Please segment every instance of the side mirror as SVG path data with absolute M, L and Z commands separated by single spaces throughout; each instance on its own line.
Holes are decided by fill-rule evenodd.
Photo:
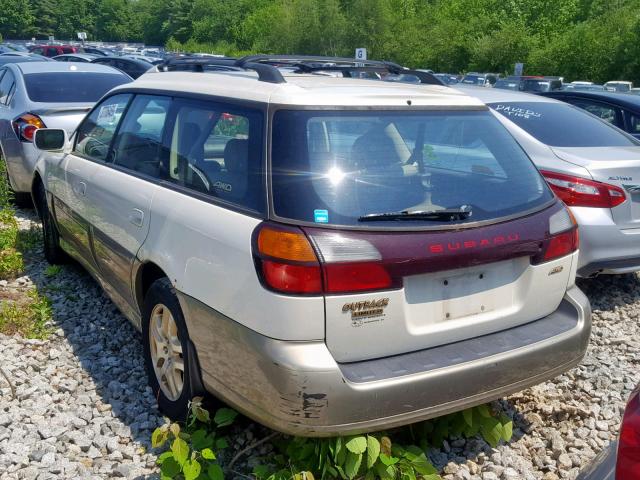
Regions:
M 34 143 L 39 150 L 51 152 L 62 152 L 67 143 L 68 139 L 66 131 L 62 129 L 49 129 L 45 128 L 43 129 L 39 129 L 35 132 Z

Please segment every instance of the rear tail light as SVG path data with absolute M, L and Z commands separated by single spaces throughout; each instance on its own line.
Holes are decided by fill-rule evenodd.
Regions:
M 616 480 L 636 479 L 640 478 L 640 390 L 636 390 L 632 395 L 626 408 L 622 423 L 618 447 L 616 467 Z
M 579 177 L 542 170 L 542 174 L 552 189 L 561 200 L 568 206 L 605 208 L 612 208 L 626 202 L 626 195 L 624 190 L 620 187 Z
M 296 294 L 322 294 L 322 274 L 319 262 L 310 243 L 302 231 L 295 229 L 290 229 L 281 227 L 265 226 L 259 230 L 257 237 L 257 249 L 259 266 L 264 283 L 273 290 L 285 293 Z
M 34 114 L 26 113 L 13 120 L 12 125 L 16 134 L 21 141 L 26 142 L 33 142 L 35 131 L 41 128 L 46 128 L 46 126 L 40 117 Z
M 577 222 L 571 213 L 567 208 L 563 208 L 551 216 L 549 220 L 549 236 L 544 242 L 540 253 L 531 259 L 533 264 L 538 264 L 550 261 L 570 254 L 576 251 L 579 246 L 579 234 Z
M 314 238 L 315 250 L 307 236 L 300 229 L 264 224 L 259 227 L 255 236 L 254 247 L 257 268 L 265 286 L 275 291 L 285 293 L 315 295 L 382 290 L 399 287 L 382 263 L 380 254 L 369 242 L 359 239 L 349 239 L 337 234 L 329 234 Z

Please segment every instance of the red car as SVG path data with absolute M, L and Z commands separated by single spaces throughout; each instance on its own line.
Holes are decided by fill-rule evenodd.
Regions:
M 29 52 L 37 54 L 47 57 L 53 57 L 64 54 L 68 54 L 77 53 L 78 48 L 70 45 L 38 45 L 29 47 Z
M 583 470 L 576 480 L 640 480 L 640 384 L 630 396 L 624 415 L 618 440 L 611 442 L 609 446 L 598 455 L 590 465 Z

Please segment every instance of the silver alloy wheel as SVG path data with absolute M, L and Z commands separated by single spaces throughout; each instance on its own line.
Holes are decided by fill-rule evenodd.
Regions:
M 149 328 L 149 337 L 151 358 L 156 377 L 162 391 L 169 400 L 174 401 L 181 396 L 184 384 L 184 362 L 182 348 L 178 333 L 177 325 L 169 308 L 162 304 L 158 304 L 152 309 Z

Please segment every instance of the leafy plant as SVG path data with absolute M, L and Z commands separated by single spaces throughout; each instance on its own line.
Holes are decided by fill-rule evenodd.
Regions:
M 384 433 L 325 439 L 297 438 L 286 438 L 276 443 L 281 453 L 272 458 L 272 466 L 259 465 L 254 470 L 254 475 L 260 480 L 294 480 L 339 478 L 343 480 L 363 479 L 400 480 L 435 480 L 441 478 L 425 454 L 429 448 L 439 448 L 445 439 L 452 437 L 472 437 L 480 434 L 493 448 L 501 441 L 510 441 L 512 434 L 512 421 L 504 415 L 496 416 L 486 404 L 480 406 Z
M 221 434 L 220 429 L 231 425 L 238 414 L 233 410 L 226 408 L 218 409 L 212 420 L 208 411 L 202 407 L 202 397 L 197 397 L 192 400 L 187 422 L 181 427 L 181 423 L 168 423 L 156 429 L 152 435 L 152 447 L 157 448 L 169 447 L 159 455 L 157 461 L 160 466 L 162 480 L 175 479 L 193 480 L 198 479 L 223 480 L 224 476 L 222 468 L 219 464 L 217 452 L 228 447 L 228 442 L 225 436 Z
M 61 273 L 63 268 L 59 265 L 50 265 L 46 267 L 44 272 L 45 276 L 49 277 L 50 278 L 55 277 Z
M 494 448 L 502 441 L 509 442 L 512 436 L 513 425 L 511 419 L 504 414 L 496 415 L 487 404 L 478 406 L 423 422 L 411 428 L 412 435 L 421 438 L 422 446 L 426 446 L 423 442 L 427 439 L 430 446 L 439 447 L 446 438 L 453 437 L 462 437 L 469 438 L 480 434 L 488 444 Z
M 260 480 L 278 480 L 327 479 L 340 478 L 346 480 L 361 478 L 368 480 L 379 478 L 383 480 L 392 480 L 398 478 L 413 480 L 420 478 L 424 480 L 435 480 L 440 478 L 436 470 L 428 459 L 424 450 L 414 445 L 404 446 L 392 443 L 391 438 L 383 434 L 358 435 L 357 436 L 317 439 L 296 437 L 282 440 L 280 447 L 284 454 L 275 457 L 276 462 L 280 463 L 279 468 L 274 471 L 262 466 L 255 467 L 253 474 Z
M 466 410 L 387 432 L 322 439 L 280 436 L 274 443 L 279 453 L 269 457 L 267 463 L 254 466 L 253 475 L 258 480 L 327 480 L 331 479 L 352 480 L 436 480 L 440 478 L 436 469 L 427 458 L 428 448 L 439 448 L 445 439 L 452 437 L 472 437 L 480 434 L 493 448 L 501 441 L 510 441 L 512 434 L 512 422 L 507 416 L 494 413 L 488 405 L 480 405 Z M 224 470 L 218 462 L 216 452 L 227 447 L 226 438 L 220 436 L 219 429 L 231 424 L 237 415 L 235 411 L 225 408 L 219 409 L 211 421 L 209 412 L 202 407 L 201 398 L 195 398 L 191 404 L 188 420 L 183 431 L 177 423 L 163 425 L 152 434 L 152 445 L 158 449 L 166 445 L 168 449 L 158 457 L 163 479 L 200 479 L 223 480 Z M 233 463 L 245 450 L 234 457 Z

